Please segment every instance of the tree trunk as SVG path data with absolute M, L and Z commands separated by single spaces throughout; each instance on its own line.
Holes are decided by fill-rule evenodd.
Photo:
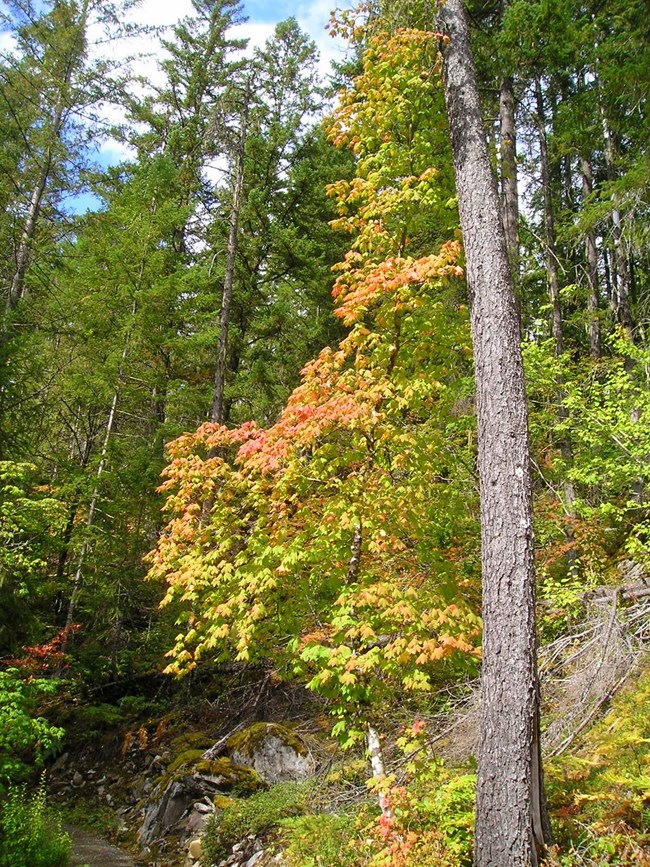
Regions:
M 500 116 L 500 143 L 501 193 L 502 215 L 508 256 L 512 272 L 516 282 L 519 275 L 518 201 L 518 180 L 517 173 L 515 111 L 513 85 L 512 77 L 503 78 L 500 90 L 499 112 Z
M 83 568 L 89 545 L 89 532 L 92 527 L 99 495 L 99 482 L 106 466 L 107 452 L 116 412 L 119 393 L 116 387 L 113 397 L 106 426 L 100 459 L 96 474 L 96 480 L 91 499 L 88 514 L 85 525 L 85 535 L 79 555 L 69 604 L 65 627 L 67 631 L 73 624 L 82 585 Z M 126 353 L 126 346 L 121 359 L 124 360 Z
M 380 779 L 384 778 L 386 774 L 380 737 L 378 731 L 369 723 L 367 723 L 366 730 L 366 740 L 373 778 Z M 393 814 L 389 804 L 384 794 L 380 793 L 378 797 L 378 801 L 383 816 L 390 818 Z
M 554 213 L 551 190 L 548 148 L 546 133 L 546 121 L 541 83 L 538 78 L 535 84 L 540 154 L 540 165 L 544 207 L 544 221 L 547 267 L 549 286 L 549 294 L 552 310 L 552 333 L 555 343 L 555 354 L 557 358 L 564 350 L 561 307 L 559 290 L 558 261 L 555 239 Z
M 612 234 L 614 245 L 614 253 L 612 263 L 615 312 L 627 335 L 633 343 L 634 338 L 631 305 L 630 277 L 627 259 L 625 252 L 621 217 L 617 204 L 617 198 L 615 194 L 613 198 L 612 221 Z M 601 105 L 601 116 L 605 148 L 605 158 L 608 180 L 614 180 L 616 176 L 615 161 L 615 143 L 605 113 Z
M 99 484 L 106 465 L 109 444 L 115 419 L 124 364 L 128 353 L 129 337 L 128 334 L 121 356 L 119 368 L 117 374 L 117 380 L 108 417 L 106 424 L 99 464 L 97 468 L 94 487 L 85 524 L 85 533 L 78 559 L 68 609 L 65 627 L 67 632 L 74 622 L 77 606 L 83 583 L 83 569 L 89 546 L 89 534 L 94 522 L 94 517 L 99 497 Z M 136 305 L 133 301 L 132 314 L 135 317 Z M 62 649 L 65 650 L 65 640 Z
M 242 116 L 242 123 L 237 150 L 235 172 L 233 180 L 232 202 L 225 274 L 223 290 L 214 384 L 214 395 L 210 421 L 222 424 L 225 420 L 224 394 L 227 363 L 228 334 L 229 330 L 238 236 L 239 216 L 241 208 L 244 176 L 248 113 L 250 96 L 247 89 Z
M 598 258 L 594 230 L 588 230 L 585 239 L 586 273 L 589 293 L 588 298 L 588 324 L 591 356 L 598 361 L 601 356 L 601 339 L 600 332 L 599 305 Z M 593 178 L 591 164 L 586 158 L 581 157 L 581 174 L 583 197 L 583 202 L 593 193 Z
M 448 0 L 439 10 L 439 21 L 450 41 L 444 52 L 443 76 L 467 265 L 476 376 L 479 469 L 481 501 L 483 591 L 483 648 L 482 701 L 474 863 L 480 867 L 515 867 L 537 865 L 551 834 L 546 814 L 539 747 L 539 706 L 535 636 L 535 591 L 531 479 L 523 369 L 515 298 L 498 198 L 489 161 L 468 32 L 461 0 Z
M 559 287 L 558 256 L 556 243 L 555 220 L 551 184 L 551 178 L 546 131 L 546 120 L 541 82 L 538 78 L 535 83 L 540 153 L 540 165 L 544 207 L 544 221 L 549 297 L 552 309 L 552 335 L 554 339 L 554 354 L 557 359 L 564 351 L 564 339 Z M 564 508 L 570 522 L 565 528 L 566 541 L 569 546 L 568 559 L 569 570 L 575 568 L 577 562 L 573 542 L 573 533 L 572 520 L 575 516 L 574 505 L 576 497 L 574 485 L 565 475 L 562 483 L 565 501 Z M 563 435 L 559 442 L 560 453 L 567 468 L 573 463 L 573 450 L 568 436 Z M 564 406 L 564 394 L 561 389 L 562 383 L 559 379 L 560 389 L 557 396 L 558 410 L 558 421 L 563 424 L 567 419 L 567 412 Z
M 16 253 L 14 270 L 7 294 L 5 311 L 7 315 L 15 309 L 24 296 L 26 275 L 37 230 L 44 195 L 51 175 L 56 145 L 61 136 L 65 120 L 66 98 L 78 60 L 82 57 L 89 0 L 85 0 L 79 15 L 78 34 L 79 38 L 73 41 L 57 96 L 51 123 L 50 138 L 40 166 L 40 172 L 33 189 L 25 222 Z

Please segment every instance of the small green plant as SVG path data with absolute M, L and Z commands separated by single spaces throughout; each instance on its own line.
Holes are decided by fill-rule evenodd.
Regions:
M 256 793 L 247 798 L 235 800 L 220 813 L 214 815 L 207 827 L 203 842 L 202 863 L 207 866 L 223 857 L 235 843 L 250 834 L 257 834 L 277 828 L 284 819 L 303 813 L 305 809 L 305 786 L 290 782 L 285 782 L 274 786 L 267 790 Z
M 30 798 L 23 788 L 10 787 L 0 805 L 0 867 L 64 867 L 69 863 L 71 856 L 71 839 L 62 831 L 60 815 L 47 806 L 44 787 L 42 783 L 40 789 Z

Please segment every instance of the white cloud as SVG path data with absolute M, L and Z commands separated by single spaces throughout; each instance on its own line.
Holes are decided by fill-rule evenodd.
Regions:
M 338 37 L 333 39 L 326 30 L 334 0 L 313 0 L 313 2 L 305 2 L 299 3 L 296 13 L 296 17 L 302 29 L 309 34 L 316 44 L 321 56 L 320 68 L 322 76 L 330 73 L 332 61 L 342 61 L 346 52 L 346 44 Z
M 97 57 L 107 54 L 111 59 L 128 65 L 133 74 L 145 82 L 142 86 L 146 90 L 148 85 L 158 87 L 164 84 L 164 74 L 159 65 L 167 54 L 160 44 L 160 37 L 170 36 L 173 25 L 193 12 L 191 0 L 144 0 L 129 11 L 125 22 L 151 28 L 151 32 L 107 42 L 101 24 L 91 21 L 89 31 L 91 54 Z M 342 60 L 345 54 L 345 45 L 341 39 L 332 39 L 325 30 L 334 0 L 301 0 L 295 8 L 294 14 L 303 30 L 315 41 L 320 54 L 319 70 L 322 76 L 329 74 L 332 60 Z M 251 15 L 248 21 L 234 26 L 229 32 L 234 38 L 249 39 L 247 54 L 262 46 L 273 33 L 276 22 L 255 20 Z M 117 141 L 109 139 L 100 144 L 99 157 L 103 164 L 110 164 L 134 156 L 129 148 Z M 119 125 L 125 121 L 123 110 L 116 106 L 106 106 L 103 114 L 107 123 Z M 278 21 L 287 16 L 278 14 Z

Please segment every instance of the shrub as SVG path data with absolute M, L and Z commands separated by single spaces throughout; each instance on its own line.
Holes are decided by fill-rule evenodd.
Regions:
M 71 855 L 71 839 L 62 831 L 60 815 L 47 806 L 43 785 L 30 799 L 23 788 L 13 787 L 9 789 L 0 805 L 0 867 L 64 867 L 69 863 Z
M 284 854 L 289 864 L 299 867 L 354 867 L 358 862 L 355 850 L 354 838 L 355 834 L 355 818 L 349 815 L 338 815 L 327 813 L 301 815 L 284 820 L 280 823 L 284 830 L 282 837 L 285 848 Z
M 53 692 L 57 687 L 56 682 L 43 679 L 32 678 L 24 680 L 17 669 L 11 668 L 0 672 L 0 792 L 4 784 L 20 782 L 28 778 L 32 765 L 41 766 L 45 758 L 56 750 L 64 733 L 62 729 L 52 726 L 45 718 L 33 716 L 37 698 L 44 693 Z
M 254 794 L 247 798 L 235 800 L 221 812 L 212 817 L 207 827 L 203 842 L 203 863 L 208 865 L 221 859 L 236 842 L 249 835 L 256 835 L 277 828 L 283 819 L 303 813 L 305 809 L 305 786 L 295 783 L 285 782 Z

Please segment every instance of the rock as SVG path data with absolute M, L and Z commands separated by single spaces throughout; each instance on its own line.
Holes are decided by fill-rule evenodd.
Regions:
M 227 743 L 226 748 L 232 760 L 236 764 L 253 768 L 264 782 L 270 785 L 289 780 L 300 781 L 312 775 L 315 767 L 315 761 L 303 740 L 290 728 L 272 723 L 257 723 L 233 735 Z
M 187 836 L 196 836 L 204 832 L 210 819 L 211 812 L 207 813 L 198 811 L 195 804 L 194 810 L 191 813 L 185 825 L 184 831 Z
M 151 802 L 146 805 L 144 819 L 138 837 L 138 841 L 141 846 L 148 846 L 155 840 L 164 836 L 183 816 L 195 798 L 195 794 L 189 790 L 182 780 L 170 782 L 159 799 Z
M 227 758 L 213 761 L 198 762 L 192 766 L 175 768 L 173 773 L 165 776 L 154 791 L 153 796 L 145 806 L 143 823 L 138 836 L 138 841 L 141 846 L 148 846 L 155 840 L 165 837 L 188 813 L 191 807 L 198 801 L 208 800 L 211 806 L 205 805 L 209 812 L 213 811 L 212 800 L 215 796 L 234 787 L 243 792 L 253 792 L 263 784 L 255 771 L 248 767 L 239 767 Z M 204 816 L 206 824 L 210 813 L 198 813 L 197 816 Z M 194 822 L 199 823 L 198 817 Z
M 248 859 L 246 863 L 246 867 L 252 867 L 256 864 L 263 858 L 265 853 L 263 849 L 254 854 Z
M 195 860 L 200 860 L 202 853 L 202 842 L 200 838 L 196 838 L 191 841 L 188 848 L 189 855 Z
M 75 771 L 75 772 L 72 778 L 72 784 L 76 789 L 84 785 L 84 779 L 82 775 L 79 771 Z

